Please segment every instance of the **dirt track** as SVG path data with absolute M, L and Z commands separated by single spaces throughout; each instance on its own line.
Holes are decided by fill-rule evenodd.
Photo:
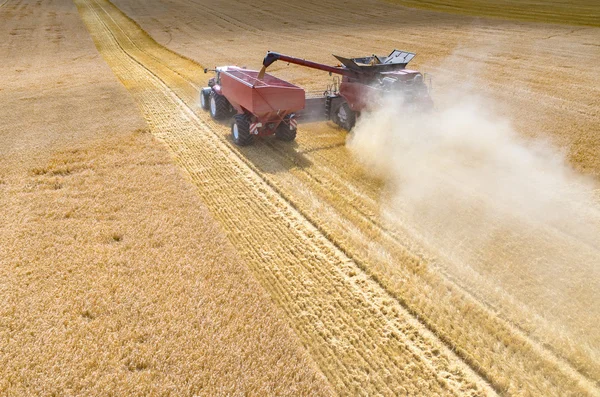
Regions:
M 197 89 L 205 79 L 198 64 L 162 49 L 108 2 L 81 2 L 77 3 L 101 53 L 138 102 L 154 133 L 169 144 L 181 165 L 188 170 L 207 204 L 229 232 L 229 237 L 277 301 L 329 380 L 341 393 L 360 390 L 389 393 L 405 390 L 462 393 L 487 381 L 498 392 L 534 394 L 593 393 L 598 378 L 597 351 L 571 340 L 573 329 L 555 336 L 552 330 L 561 315 L 553 321 L 539 290 L 518 282 L 523 276 L 510 269 L 499 272 L 484 255 L 477 273 L 451 266 L 441 255 L 436 268 L 428 266 L 436 255 L 407 229 L 380 220 L 378 201 L 380 183 L 367 177 L 345 150 L 345 134 L 326 125 L 304 126 L 295 147 L 267 140 L 243 151 L 232 146 L 227 137 L 227 127 L 215 124 L 197 109 Z M 172 26 L 176 30 L 185 25 L 189 31 L 172 35 L 165 43 L 210 66 L 215 63 L 242 63 L 260 51 L 264 37 L 256 18 L 241 19 L 197 2 L 190 10 L 181 2 L 167 7 L 176 15 L 186 15 L 191 23 Z M 590 85 L 587 92 L 572 90 L 558 98 L 547 93 L 544 111 L 526 122 L 542 126 L 551 125 L 550 136 L 578 143 L 578 152 L 571 157 L 576 164 L 582 152 L 582 168 L 597 173 L 594 145 L 596 137 L 588 132 L 598 116 L 593 111 L 595 57 L 582 54 L 579 60 L 590 65 L 576 76 Z M 272 41 L 283 52 L 301 53 L 327 62 L 312 31 L 291 25 L 288 32 L 271 32 Z M 581 123 L 567 137 L 558 133 L 562 122 L 572 126 L 573 118 L 552 123 L 547 117 L 557 105 L 579 113 Z M 345 23 L 312 5 L 301 9 L 295 24 L 315 23 L 316 13 L 329 16 L 329 29 L 339 33 Z M 370 32 L 359 24 L 348 40 L 352 47 L 333 43 L 332 50 L 357 51 L 363 36 L 385 37 L 387 31 Z M 321 83 L 305 70 L 292 71 L 279 66 L 280 75 L 316 89 Z M 597 313 L 588 307 L 578 319 L 592 347 L 598 336 L 591 332 Z M 552 243 L 559 241 L 561 250 L 581 250 L 581 244 L 544 231 Z M 520 93 L 518 80 L 510 93 L 522 110 L 533 101 L 526 91 Z M 169 17 L 143 25 L 160 39 Z M 420 52 L 433 54 L 428 61 L 441 63 L 450 52 L 426 47 Z M 583 285 L 584 302 L 595 302 L 595 285 Z M 494 289 L 488 280 L 501 277 L 510 294 Z M 246 10 L 245 15 L 270 13 L 269 4 Z M 446 35 L 451 48 L 470 31 Z M 444 33 L 448 33 L 443 23 L 461 23 L 466 21 L 438 15 Z M 402 10 L 418 20 L 426 21 L 433 14 Z M 500 98 L 509 94 L 493 89 L 500 82 L 491 78 L 488 89 Z M 575 287 L 586 274 L 565 272 Z M 445 64 L 434 69 L 449 76 L 458 75 Z M 586 266 L 593 270 L 597 252 L 591 249 Z M 257 42 L 253 50 L 229 37 Z M 375 50 L 395 43 L 374 40 Z M 593 42 L 593 29 L 579 32 Z M 158 14 L 165 11 L 158 5 L 148 7 Z M 490 70 L 484 70 L 478 78 L 489 78 Z M 529 89 L 547 90 L 547 86 L 532 85 Z M 560 32 L 569 33 L 568 28 L 550 27 Z M 414 366 L 419 376 L 405 370 Z M 527 31 L 540 37 L 547 32 Z M 584 104 L 583 113 L 572 108 Z M 550 343 L 551 349 L 542 348 L 541 343 Z M 125 2 L 123 8 L 136 15 Z M 297 46 L 289 47 L 292 36 Z M 423 27 L 422 36 L 430 35 Z M 379 16 L 389 15 L 381 9 Z

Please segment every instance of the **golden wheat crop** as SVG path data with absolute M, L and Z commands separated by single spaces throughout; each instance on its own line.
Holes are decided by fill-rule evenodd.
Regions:
M 473 15 L 536 22 L 594 26 L 600 27 L 600 4 L 594 0 L 562 1 L 535 1 L 495 0 L 491 1 L 481 0 L 462 0 L 449 2 L 436 0 L 421 1 L 409 0 L 391 0 L 391 2 L 404 6 L 466 15 Z
M 0 204 L 0 396 L 32 395 L 332 395 L 330 387 L 280 313 L 240 259 L 165 148 L 150 134 L 133 101 L 98 55 L 72 1 L 45 3 L 25 1 L 7 3 L 0 10 L 0 24 L 2 69 L 0 93 Z
M 598 126 L 598 28 L 481 19 L 412 9 L 378 1 L 320 2 L 146 1 L 74 0 L 77 8 L 65 0 L 47 9 L 28 1 L 0 4 L 0 17 L 9 38 L 1 98 L 5 98 L 0 194 L 6 209 L 1 216 L 1 291 L 0 361 L 9 363 L 1 371 L 0 391 L 17 394 L 191 394 L 490 395 L 599 395 L 600 370 L 597 259 L 596 238 L 518 217 L 503 207 L 485 217 L 496 233 L 482 244 L 462 227 L 476 217 L 483 193 L 457 180 L 452 187 L 464 205 L 452 208 L 442 201 L 415 207 L 394 198 L 387 171 L 375 176 L 367 152 L 357 158 L 347 147 L 347 134 L 328 123 L 302 124 L 295 144 L 265 139 L 241 150 L 232 144 L 227 123 L 217 124 L 197 106 L 198 89 L 206 84 L 203 66 L 235 64 L 258 68 L 266 49 L 332 64 L 331 52 L 342 55 L 385 53 L 395 47 L 419 52 L 413 66 L 432 72 L 439 106 L 456 101 L 451 89 L 473 90 L 488 98 L 502 117 L 511 118 L 520 139 L 543 138 L 564 149 L 570 165 L 596 182 L 600 169 Z M 527 2 L 457 2 L 452 8 L 434 1 L 419 5 L 436 10 L 592 26 L 598 13 L 592 2 L 566 7 L 548 1 L 533 10 Z M 330 81 L 323 73 L 276 63 L 269 72 L 317 92 Z M 590 211 L 589 230 L 600 230 L 597 215 Z M 132 97 L 114 83 L 110 68 Z M 109 68 L 95 56 L 89 36 Z M 445 175 L 428 175 L 434 186 Z
M 383 369 L 397 373 L 405 391 L 437 390 L 427 371 L 422 378 L 407 377 L 402 361 L 413 345 L 406 341 L 375 354 L 368 346 L 381 346 L 381 328 L 363 318 L 418 318 L 417 335 L 433 337 L 423 345 L 440 343 L 457 353 L 450 361 L 463 366 L 463 375 L 446 385 L 454 392 L 465 392 L 462 382 L 489 383 L 496 392 L 531 394 L 596 393 L 597 368 L 593 308 L 588 306 L 575 313 L 586 340 L 573 338 L 574 329 L 558 330 L 559 317 L 550 323 L 544 314 L 553 306 L 530 289 L 511 289 L 512 276 L 519 277 L 519 267 L 502 272 L 492 264 L 499 259 L 491 249 L 481 256 L 478 273 L 454 265 L 451 259 L 422 242 L 409 225 L 390 221 L 380 213 L 381 182 L 370 178 L 345 148 L 345 133 L 323 124 L 304 125 L 296 147 L 266 140 L 241 151 L 230 144 L 227 127 L 214 123 L 196 107 L 197 90 L 205 81 L 201 66 L 156 44 L 143 30 L 105 0 L 77 3 L 100 50 L 117 75 L 135 96 L 155 134 L 169 144 L 181 165 L 189 171 L 213 214 L 226 226 L 229 237 L 280 306 L 331 383 L 342 393 L 350 391 L 397 392 L 392 381 L 381 376 Z M 470 21 L 464 18 L 396 8 L 373 3 L 365 15 L 363 2 L 342 7 L 353 15 L 351 22 L 341 14 L 341 5 L 309 3 L 284 6 L 171 2 L 167 14 L 150 3 L 116 2 L 160 41 L 207 66 L 231 63 L 252 66 L 260 63 L 265 39 L 273 49 L 327 62 L 319 37 L 329 37 L 331 51 L 363 53 L 366 39 L 374 44 L 368 51 L 384 51 L 390 47 L 409 44 L 424 54 L 423 59 L 440 77 L 441 86 L 468 73 L 489 94 L 505 102 L 508 109 L 515 112 L 522 135 L 547 135 L 559 143 L 571 143 L 570 160 L 580 169 L 596 175 L 599 169 L 594 147 L 597 137 L 589 133 L 597 118 L 590 90 L 566 89 L 559 97 L 551 91 L 552 71 L 568 57 L 576 56 L 580 65 L 571 77 L 593 91 L 597 59 L 581 44 L 573 49 L 572 43 L 594 42 L 596 29 L 530 25 L 515 23 Z M 344 313 L 350 298 L 342 287 L 328 287 L 332 281 L 327 272 L 342 265 L 348 281 L 369 275 L 375 284 L 359 283 L 373 302 L 379 302 L 368 316 L 360 311 Z M 277 65 L 271 71 L 311 89 L 322 88 L 325 81 L 314 72 Z M 265 235 L 270 229 L 287 236 L 284 243 L 255 241 L 247 235 Z M 417 361 L 424 366 L 438 366 L 427 347 Z M 176 28 L 178 15 L 196 15 L 182 32 Z M 574 285 L 581 281 L 581 273 L 559 270 Z M 595 296 L 593 284 L 583 285 L 586 302 Z M 530 74 L 510 74 L 516 62 Z M 463 61 L 468 58 L 480 70 L 474 74 Z M 242 219 L 247 219 L 246 234 L 237 230 Z M 494 284 L 500 277 L 508 286 L 503 291 Z M 553 113 L 557 106 L 565 111 L 559 120 Z M 556 55 L 556 45 L 572 49 Z M 543 241 L 554 236 L 542 227 Z M 265 28 L 265 15 L 274 23 Z M 369 335 L 369 343 L 355 333 Z M 545 96 L 542 103 L 531 92 Z M 252 212 L 259 215 L 255 221 L 249 221 Z M 524 32 L 511 34 L 517 27 Z M 374 16 L 380 24 L 372 26 Z M 167 117 L 183 112 L 185 116 Z

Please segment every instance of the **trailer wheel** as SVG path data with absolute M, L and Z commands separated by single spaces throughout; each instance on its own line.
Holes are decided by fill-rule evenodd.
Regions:
M 210 106 L 210 92 L 206 92 L 204 89 L 200 91 L 200 100 L 201 108 L 205 110 L 209 110 Z
M 217 92 L 211 91 L 209 98 L 209 104 L 211 117 L 216 120 L 222 120 L 226 118 L 230 115 L 230 109 L 231 107 L 227 99 L 222 95 L 215 93 Z
M 278 126 L 275 132 L 275 135 L 277 139 L 288 142 L 293 141 L 295 140 L 297 133 L 297 129 L 295 128 L 290 129 L 290 125 L 289 124 L 285 122 L 281 122 Z
M 254 136 L 250 132 L 250 116 L 246 114 L 236 114 L 234 117 L 231 128 L 232 138 L 235 144 L 239 146 L 246 146 L 252 143 Z
M 345 101 L 337 110 L 334 115 L 334 122 L 349 132 L 354 126 L 356 121 L 356 114 Z

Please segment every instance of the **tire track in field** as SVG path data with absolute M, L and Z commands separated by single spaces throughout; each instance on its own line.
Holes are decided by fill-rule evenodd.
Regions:
M 163 70 L 152 58 L 131 44 L 104 10 L 101 2 L 78 0 L 76 4 L 101 53 L 137 101 L 153 132 L 170 146 L 178 161 L 189 173 L 200 194 L 218 220 L 222 222 L 230 238 L 265 287 L 288 315 L 290 322 L 327 377 L 340 393 L 364 393 L 393 395 L 407 393 L 434 394 L 480 394 L 486 387 L 461 361 L 448 350 L 349 258 L 329 241 L 217 136 L 189 109 L 170 84 L 181 78 L 170 70 Z
M 177 91 L 181 98 L 189 105 L 194 103 L 196 99 L 195 97 L 196 91 L 194 90 L 190 91 L 183 88 L 178 85 L 181 84 L 176 81 L 171 81 L 169 85 L 171 87 L 175 87 L 175 91 Z M 254 148 L 248 150 L 255 150 L 262 151 L 262 153 L 257 153 L 259 154 L 258 158 L 262 158 L 266 161 L 270 161 L 268 155 L 273 153 L 264 153 L 264 148 Z M 173 71 L 175 68 L 169 66 L 166 62 L 162 62 L 160 58 L 154 57 L 154 61 L 160 63 L 159 68 L 167 67 Z M 179 70 L 178 75 L 183 78 L 187 80 L 187 78 L 183 76 L 188 75 L 187 77 L 190 78 L 189 74 L 190 70 L 189 69 Z M 213 130 L 218 129 L 222 129 L 222 127 L 215 125 L 211 121 L 207 121 Z M 281 188 L 280 181 L 276 180 L 275 181 L 271 180 L 270 182 L 274 183 L 279 190 Z M 148 51 L 149 46 L 143 46 L 144 50 Z M 198 73 L 197 68 L 198 70 L 198 65 L 192 65 L 195 67 L 196 73 Z M 417 312 L 413 314 L 419 315 L 423 314 L 422 312 Z M 453 342 L 449 339 L 449 344 L 453 346 Z M 188 83 L 196 86 L 192 82 L 188 80 Z M 468 357 L 470 353 L 465 353 L 465 356 Z M 129 40 L 130 43 L 135 45 L 133 41 Z M 245 155 L 252 154 L 247 152 L 246 151 Z M 256 160 L 256 155 L 252 157 Z M 139 51 L 141 49 L 136 46 Z M 120 23 L 124 21 L 119 20 Z M 144 35 L 145 39 L 148 37 Z M 287 190 L 289 192 L 289 185 Z M 162 54 L 164 59 L 164 54 L 160 53 Z M 431 327 L 434 329 L 437 327 Z M 443 331 L 441 335 L 444 335 Z M 271 177 L 267 179 L 272 179 Z M 126 33 L 130 33 L 129 31 Z M 420 291 L 416 291 L 418 293 Z M 121 31 L 124 33 L 126 32 Z M 176 54 L 173 55 L 176 56 Z M 474 362 L 477 363 L 477 361 Z M 282 189 L 285 190 L 287 189 Z M 330 233 L 325 233 L 328 234 Z M 422 280 L 421 283 L 422 285 Z

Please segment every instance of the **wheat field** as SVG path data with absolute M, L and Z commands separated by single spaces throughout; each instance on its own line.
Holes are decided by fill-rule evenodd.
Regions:
M 458 196 L 459 206 L 436 201 L 428 206 L 414 206 L 405 196 L 393 197 L 394 172 L 373 172 L 378 164 L 365 153 L 373 144 L 370 125 L 349 135 L 329 123 L 302 124 L 294 145 L 265 139 L 241 150 L 230 141 L 228 123 L 216 123 L 198 107 L 198 89 L 207 83 L 203 68 L 235 63 L 257 69 L 267 49 L 331 64 L 331 54 L 364 55 L 400 48 L 418 52 L 414 66 L 434 75 L 434 97 L 441 111 L 457 100 L 453 90 L 474 91 L 493 104 L 498 118 L 516 132 L 510 143 L 539 139 L 561 149 L 565 159 L 555 171 L 573 178 L 572 190 L 586 189 L 600 199 L 598 142 L 598 28 L 576 25 L 593 25 L 594 5 L 566 8 L 548 4 L 536 11 L 513 2 L 514 10 L 493 1 L 482 11 L 476 2 L 459 4 L 453 12 L 562 23 L 551 25 L 432 12 L 376 1 L 350 1 L 343 4 L 308 1 L 300 4 L 266 1 L 249 3 L 170 0 L 141 2 L 126 0 L 75 0 L 78 16 L 91 55 L 91 38 L 102 58 L 92 58 L 115 89 L 119 85 L 108 77 L 111 70 L 128 92 L 105 96 L 109 102 L 118 97 L 127 105 L 108 106 L 75 118 L 60 118 L 65 132 L 74 120 L 90 120 L 82 130 L 127 130 L 125 143 L 106 139 L 97 150 L 73 151 L 74 143 L 67 140 L 54 156 L 16 171 L 14 165 L 6 165 L 6 174 L 57 187 L 58 200 L 64 192 L 62 178 L 98 165 L 102 150 L 118 151 L 91 195 L 96 198 L 110 184 L 119 183 L 96 212 L 131 210 L 120 218 L 106 214 L 110 221 L 130 222 L 131 232 L 115 231 L 94 220 L 80 224 L 82 234 L 97 227 L 101 242 L 112 247 L 134 240 L 118 258 L 154 253 L 165 266 L 149 266 L 154 260 L 139 259 L 132 263 L 144 276 L 126 292 L 114 286 L 132 282 L 130 273 L 118 274 L 112 287 L 117 298 L 147 286 L 152 309 L 178 308 L 154 321 L 137 320 L 146 331 L 141 338 L 146 350 L 126 345 L 133 356 L 122 356 L 121 374 L 105 375 L 122 350 L 115 346 L 96 370 L 76 369 L 96 386 L 77 388 L 92 393 L 109 388 L 94 379 L 119 380 L 118 392 L 224 395 L 234 394 L 445 395 L 599 395 L 600 371 L 598 289 L 600 217 L 590 209 L 580 210 L 566 224 L 527 218 L 493 200 L 494 191 L 476 190 L 460 179 L 451 184 L 431 182 Z M 31 374 L 24 352 L 7 368 L 12 377 L 3 387 L 16 394 L 46 387 L 56 373 L 37 364 L 43 376 L 34 384 L 13 374 Z M 314 91 L 324 88 L 330 78 L 311 70 L 276 63 L 269 72 Z M 156 243 L 155 234 L 137 231 L 142 218 L 170 219 L 163 228 L 177 243 Z M 21 139 L 25 123 L 12 111 L 6 113 L 17 132 L 2 132 L 21 151 L 25 141 L 38 146 L 42 136 Z M 490 203 L 495 207 L 484 218 L 495 238 L 481 242 L 469 226 Z M 16 258 L 22 246 L 10 225 L 5 229 L 15 242 L 3 257 Z M 4 181 L 4 193 L 19 213 L 19 192 Z M 169 350 L 183 345 L 188 361 L 168 362 Z M 154 163 L 135 159 L 152 154 L 167 172 L 158 182 Z M 96 279 L 97 266 L 111 275 L 115 268 L 94 262 L 84 275 Z M 220 341 L 207 357 L 196 355 L 207 348 L 194 338 Z M 21 280 L 8 271 L 18 261 L 9 259 L 4 268 L 13 289 Z M 129 109 L 132 127 L 123 128 L 117 109 Z M 193 331 L 166 332 L 192 327 L 196 318 L 214 318 Z M 32 336 L 5 346 L 24 348 L 39 340 Z M 9 1 L 2 13 L 32 12 Z M 221 319 L 227 318 L 233 333 L 220 339 Z M 139 324 L 120 317 L 131 311 L 128 306 L 117 312 L 117 324 Z M 5 318 L 15 320 L 16 300 L 5 307 Z M 79 315 L 95 322 L 97 313 L 85 306 Z M 55 386 L 58 392 L 72 386 L 73 375 Z M 373 156 L 396 162 L 401 156 L 384 157 L 385 144 Z M 212 240 L 216 233 L 222 251 L 215 259 Z M 59 244 L 38 235 L 32 240 L 51 246 Z M 190 282 L 211 275 L 200 290 Z M 25 334 L 12 327 L 5 340 Z M 73 293 L 55 306 L 81 299 Z M 68 51 L 47 50 L 54 60 Z M 572 228 L 581 215 L 586 228 Z M 162 294 L 164 301 L 151 298 L 150 290 Z M 126 194 L 128 206 L 114 206 Z M 65 348 L 56 341 L 50 355 Z M 447 12 L 433 1 L 426 7 Z M 16 21 L 10 33 L 22 34 Z M 95 303 L 110 311 L 110 302 Z M 52 227 L 38 221 L 37 230 Z M 104 296 L 104 287 L 90 290 Z M 499 165 L 519 164 L 517 158 Z M 364 130 L 367 145 L 359 145 Z M 116 253 L 103 253 L 109 262 Z M 73 48 L 84 46 L 71 38 Z M 185 265 L 186 275 L 174 263 Z M 144 120 L 136 114 L 131 98 Z
M 0 216 L 0 386 L 1 396 L 164 395 L 333 395 L 330 386 L 268 296 L 253 277 L 197 195 L 185 174 L 176 165 L 163 144 L 153 137 L 130 95 L 103 62 L 71 1 L 53 1 L 42 6 L 33 1 L 9 2 L 0 9 L 0 35 L 8 40 L 2 44 L 2 84 L 0 90 L 0 201 L 3 207 Z
M 591 26 L 600 27 L 600 5 L 595 0 L 561 1 L 552 0 L 542 1 L 529 1 L 495 0 L 491 1 L 475 0 L 462 0 L 450 2 L 444 2 L 437 0 L 418 1 L 410 0 L 390 0 L 393 2 L 408 7 L 413 7 L 428 10 L 432 10 L 465 15 L 471 15 L 536 22 Z

